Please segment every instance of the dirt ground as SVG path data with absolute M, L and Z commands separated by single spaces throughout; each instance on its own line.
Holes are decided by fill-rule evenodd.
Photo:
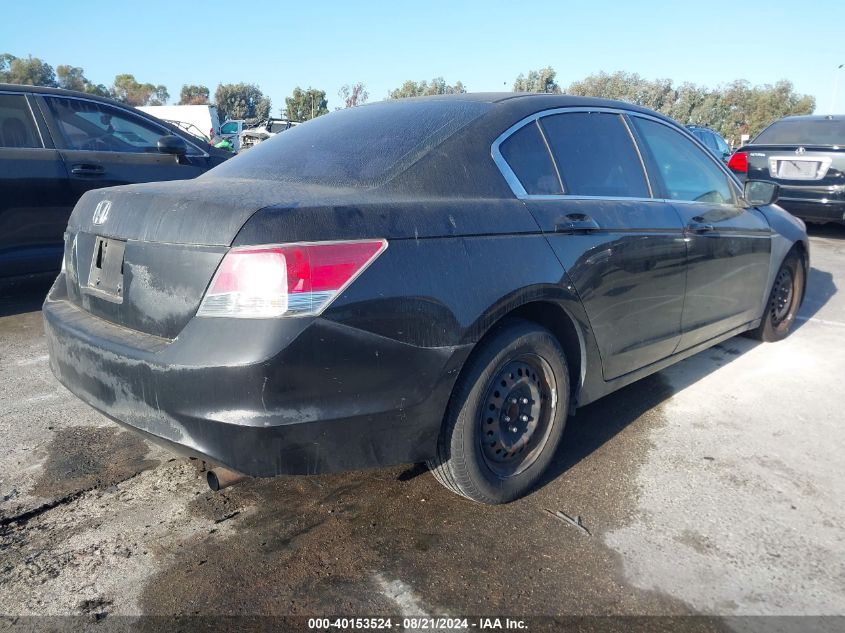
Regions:
M 737 337 L 582 409 L 569 422 L 560 454 L 537 492 L 500 508 L 477 505 L 446 492 L 421 465 L 338 475 L 251 480 L 219 493 L 210 492 L 191 462 L 173 456 L 109 422 L 70 395 L 49 373 L 39 309 L 43 286 L 27 287 L 0 301 L 0 615 L 84 615 L 98 619 L 132 615 L 489 615 L 508 616 L 709 615 L 732 616 L 845 615 L 845 428 L 842 404 L 845 358 L 845 272 L 845 229 L 815 229 L 808 294 L 797 330 L 784 342 L 768 345 Z M 581 519 L 586 532 L 553 515 L 557 511 Z

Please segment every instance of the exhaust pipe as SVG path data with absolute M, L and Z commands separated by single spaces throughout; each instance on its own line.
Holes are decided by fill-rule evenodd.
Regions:
M 207 471 L 206 479 L 210 489 L 214 491 L 218 491 L 233 485 L 248 478 L 248 476 L 226 468 L 218 467 Z

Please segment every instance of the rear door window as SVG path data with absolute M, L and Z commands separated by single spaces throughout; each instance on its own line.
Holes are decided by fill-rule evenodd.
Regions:
M 642 164 L 631 136 L 620 115 L 608 113 L 578 112 L 553 115 L 541 118 L 541 123 L 559 171 L 565 194 L 601 197 L 623 197 L 646 198 L 651 196 Z
M 664 124 L 637 116 L 632 116 L 631 120 L 643 139 L 647 150 L 651 156 L 665 187 L 667 197 L 672 200 L 731 204 L 735 204 L 735 198 L 727 176 L 717 165 L 712 157 L 703 151 L 679 132 Z
M 0 95 L 0 147 L 7 148 L 39 148 L 43 147 L 41 140 L 26 99 L 24 95 Z
M 500 145 L 499 150 L 511 169 L 519 180 L 528 195 L 553 195 L 562 193 L 561 183 L 554 166 L 545 141 L 535 121 L 524 126 L 512 134 Z

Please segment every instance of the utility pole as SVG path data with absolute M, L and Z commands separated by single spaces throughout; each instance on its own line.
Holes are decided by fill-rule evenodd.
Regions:
M 839 80 L 844 64 L 839 64 L 834 72 L 834 76 L 833 89 L 830 106 L 829 114 L 836 114 L 835 110 L 837 103 L 837 99 Z

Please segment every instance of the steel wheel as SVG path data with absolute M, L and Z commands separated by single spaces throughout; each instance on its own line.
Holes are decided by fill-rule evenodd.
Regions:
M 793 249 L 785 258 L 775 276 L 764 312 L 759 326 L 747 334 L 759 340 L 771 342 L 781 340 L 787 336 L 795 321 L 803 297 L 806 274 L 805 261 L 799 252 Z
M 782 323 L 790 314 L 793 304 L 795 283 L 790 267 L 783 267 L 779 272 L 774 283 L 770 304 L 770 309 L 772 324 L 776 327 Z
M 535 355 L 524 355 L 505 364 L 496 374 L 490 382 L 479 417 L 480 429 L 479 440 L 485 465 L 498 477 L 505 478 L 517 475 L 533 464 L 543 449 L 548 439 L 556 405 L 556 383 L 551 369 L 543 359 Z
M 560 343 L 552 333 L 535 323 L 515 318 L 502 323 L 480 342 L 468 360 L 456 383 L 438 440 L 436 455 L 428 463 L 438 481 L 455 492 L 476 501 L 493 504 L 509 502 L 529 492 L 553 460 L 563 434 L 569 405 L 569 375 L 566 357 Z

